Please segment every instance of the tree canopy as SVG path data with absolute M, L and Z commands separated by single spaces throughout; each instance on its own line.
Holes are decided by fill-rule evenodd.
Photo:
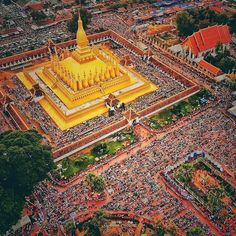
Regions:
M 152 235 L 159 236 L 166 236 L 164 235 L 172 236 L 176 235 L 176 228 L 175 224 L 174 224 L 171 222 L 167 225 L 165 227 L 161 221 L 157 221 L 155 225 L 154 226 L 154 234 Z
M 176 176 L 178 179 L 180 181 L 184 183 L 188 183 L 192 180 L 192 176 L 194 169 L 193 165 L 188 163 L 184 163 L 186 164 L 183 164 L 176 174 Z
M 78 4 L 85 5 L 86 1 L 87 0 L 76 0 L 77 5 Z
M 42 138 L 35 130 L 30 130 L 25 132 L 19 131 L 9 131 L 0 134 L 0 180 L 1 178 L 0 187 L 0 228 L 0 234 L 5 233 L 11 226 L 17 222 L 21 215 L 21 211 L 24 204 L 24 200 L 25 196 L 29 195 L 37 183 L 45 178 L 47 173 L 54 167 L 54 164 L 51 157 L 51 148 L 48 146 L 39 144 Z
M 194 32 L 195 24 L 194 26 L 194 21 L 192 17 L 187 11 L 183 11 L 183 12 L 177 15 L 176 22 L 180 37 L 181 36 L 185 36 L 183 37 L 190 35 Z
M 76 226 L 74 222 L 72 221 L 68 221 L 70 222 L 67 222 L 66 226 L 66 230 L 67 232 L 73 234 L 71 235 L 75 235 Z
M 224 192 L 223 189 L 219 188 L 214 188 L 210 190 L 207 195 L 207 200 L 208 206 L 213 212 L 217 212 L 221 210 L 224 205 L 223 200 L 222 200 L 225 195 L 224 196 Z
M 98 236 L 101 235 L 100 230 L 99 228 L 103 226 L 106 221 L 106 215 L 102 210 L 98 210 L 91 219 L 84 224 L 85 234 L 85 235 L 90 236 L 94 236 L 94 235 Z
M 100 193 L 104 191 L 105 187 L 105 182 L 102 176 L 97 176 L 91 173 L 88 173 L 86 177 L 86 183 L 90 186 L 93 191 Z
M 230 19 L 229 24 L 230 27 L 231 33 L 236 33 L 236 13 L 234 13 Z
M 236 67 L 236 61 L 234 57 L 230 55 L 230 51 L 226 49 L 221 49 L 219 44 L 216 48 L 216 52 L 213 56 L 212 54 L 208 52 L 204 57 L 205 60 L 217 67 L 221 69 L 223 72 L 228 73 L 233 71 Z
M 108 152 L 108 148 L 106 143 L 103 143 L 99 144 L 92 149 L 92 153 L 97 156 L 101 156 L 107 154 Z
M 204 234 L 203 230 L 201 228 L 197 227 L 193 228 L 186 232 L 188 233 L 185 235 L 190 236 L 203 236 Z
M 43 20 L 47 18 L 46 14 L 42 11 L 32 11 L 31 14 L 30 14 L 34 21 L 38 21 Z
M 208 6 L 207 8 L 203 8 L 189 9 L 181 12 L 177 14 L 176 22 L 178 31 L 179 31 L 179 36 L 184 37 L 190 36 L 193 32 L 197 31 L 202 28 L 205 28 L 212 25 L 221 24 L 227 24 L 230 26 L 231 32 L 235 32 L 235 26 L 234 24 L 236 20 L 236 16 L 232 16 L 230 19 L 227 15 L 223 14 L 216 13 L 215 11 L 211 10 L 210 10 Z

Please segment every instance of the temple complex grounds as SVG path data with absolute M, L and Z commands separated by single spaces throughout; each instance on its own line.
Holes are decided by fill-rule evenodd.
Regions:
M 97 163 L 103 159 L 109 158 L 109 156 L 115 155 L 119 151 L 125 148 L 134 143 L 135 143 L 136 139 L 135 135 L 131 129 L 129 130 L 126 129 L 119 132 L 91 146 L 70 156 L 59 162 L 57 164 L 58 169 L 55 171 L 53 176 L 62 180 L 67 179 L 86 169 L 88 171 L 90 165 Z
M 170 171 L 164 174 L 167 180 L 171 182 L 173 178 L 172 184 L 174 188 L 181 192 L 183 188 L 188 192 L 182 192 L 185 198 L 190 199 L 198 205 L 202 211 L 206 213 L 211 220 L 222 227 L 223 231 L 227 231 L 227 227 L 235 227 L 236 211 L 236 191 L 231 182 L 232 178 L 225 172 L 223 170 L 222 166 L 207 155 L 204 152 L 200 154 L 197 152 L 187 158 L 185 162 L 181 164 L 177 164 L 177 167 Z
M 109 46 L 117 57 L 122 58 L 122 62 L 131 71 L 135 71 L 158 89 L 125 102 L 125 110 L 116 109 L 113 115 L 109 112 L 105 112 L 68 129 L 62 130 L 39 103 L 32 94 L 16 76 L 3 80 L 2 89 L 12 102 L 8 107 L 12 105 L 19 110 L 19 118 L 23 118 L 30 128 L 36 129 L 43 137 L 43 143 L 52 145 L 53 157 L 58 169 L 49 173 L 47 178 L 36 185 L 32 194 L 26 198 L 23 215 L 30 217 L 31 222 L 16 230 L 16 235 L 55 235 L 83 235 L 86 228 L 98 230 L 104 235 L 169 235 L 177 236 L 189 235 L 212 236 L 235 235 L 235 171 L 236 167 L 235 152 L 236 128 L 234 118 L 227 113 L 227 107 L 232 101 L 232 95 L 227 84 L 217 84 L 205 73 L 160 47 L 151 42 L 145 41 L 154 55 L 150 58 L 146 54 L 134 49 L 134 45 L 127 44 L 128 40 L 115 37 L 106 41 L 106 46 Z M 137 36 L 127 30 L 125 23 L 118 17 L 112 14 L 99 17 L 96 23 L 110 26 L 112 22 L 116 31 L 124 37 L 136 40 Z M 6 114 L 1 112 L 4 130 L 17 128 L 6 110 Z M 211 158 L 191 155 L 196 149 L 198 153 L 208 153 Z M 97 212 L 103 212 L 106 216 L 98 216 Z M 98 185 L 94 189 L 94 179 Z M 104 100 L 102 106 L 107 110 Z
M 46 110 L 39 104 L 44 101 L 37 102 L 35 99 L 28 99 L 31 97 L 31 93 L 17 77 L 13 76 L 13 77 L 3 82 L 3 86 L 5 90 L 10 96 L 13 101 L 17 101 L 15 104 L 27 121 L 30 127 L 35 129 L 44 136 L 46 142 L 50 143 L 55 150 L 59 147 L 63 147 L 77 139 L 81 139 L 105 127 L 109 124 L 112 124 L 123 119 L 123 113 L 118 111 L 117 110 L 113 116 L 110 117 L 105 106 L 105 101 L 101 102 L 101 108 L 99 112 L 102 111 L 102 115 L 92 118 L 88 115 L 88 120 L 81 123 L 69 129 L 61 130 L 47 112 L 49 109 L 51 113 L 50 107 L 46 106 Z M 174 76 L 166 72 L 160 67 L 155 67 L 151 64 L 148 64 L 137 56 L 133 54 L 126 48 L 112 41 L 108 41 L 107 44 L 118 58 L 123 58 L 128 55 L 132 64 L 127 65 L 128 68 L 133 71 L 137 71 L 140 75 L 155 86 L 156 86 L 156 90 L 138 97 L 135 100 L 125 103 L 126 109 L 127 110 L 131 109 L 138 112 L 147 108 L 152 105 L 185 91 L 189 87 L 180 81 L 176 80 Z M 77 122 L 74 118 L 73 121 Z
M 56 45 L 50 40 L 48 44 L 50 59 L 48 63 L 39 64 L 25 69 L 16 75 L 28 91 L 34 91 L 36 99 L 50 117 L 62 131 L 66 130 L 106 113 L 109 109 L 105 106 L 105 102 L 109 95 L 115 96 L 117 102 L 128 103 L 143 95 L 151 93 L 159 88 L 136 71 L 130 68 L 125 64 L 121 65 L 122 58 L 118 57 L 109 49 L 103 44 L 99 44 L 91 46 L 87 36 L 83 28 L 83 22 L 79 16 L 78 23 L 78 27 L 76 35 L 76 48 L 71 52 L 68 50 L 58 54 Z M 114 108 L 112 104 L 110 109 Z
M 89 171 L 89 167 L 93 164 L 97 163 L 103 159 L 108 159 L 110 155 L 115 155 L 119 151 L 126 148 L 130 145 L 134 143 L 136 139 L 134 131 L 131 129 L 125 129 L 115 134 L 76 153 L 57 163 L 58 168 L 56 172 L 54 173 L 54 177 L 62 180 L 67 179 L 85 170 Z M 145 120 L 145 122 L 152 128 L 156 129 L 160 129 L 167 125 L 173 124 L 175 122 L 179 119 L 186 116 L 192 112 L 197 112 L 199 109 L 213 101 L 213 96 L 209 92 L 205 90 L 201 90 L 201 91 L 188 98 L 188 99 L 175 104 L 175 105 L 165 109 L 158 113 Z

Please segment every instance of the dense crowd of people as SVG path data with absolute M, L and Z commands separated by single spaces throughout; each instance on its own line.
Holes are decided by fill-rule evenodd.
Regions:
M 15 85 L 13 89 L 9 87 L 8 91 L 11 96 L 16 101 L 16 104 L 22 113 L 27 119 L 27 122 L 37 129 L 37 127 L 34 121 L 35 121 L 39 124 L 45 133 L 50 135 L 49 139 L 54 146 L 58 147 L 62 147 L 68 143 L 77 139 L 77 138 L 81 138 L 94 132 L 107 125 L 122 118 L 122 115 L 119 113 L 115 113 L 115 116 L 110 117 L 106 114 L 87 121 L 63 132 L 56 125 L 44 110 L 39 104 L 39 103 L 34 101 L 34 99 L 30 99 L 31 95 L 29 91 L 26 90 L 21 82 L 15 77 L 12 77 Z
M 14 54 L 38 48 L 44 46 L 47 42 L 50 37 L 56 42 L 60 41 L 64 41 L 72 35 L 67 31 L 67 26 L 65 22 L 59 22 L 58 24 L 43 28 L 33 29 L 32 27 L 36 23 L 32 23 L 24 10 L 16 4 L 12 4 L 7 6 L 1 3 L 0 4 L 1 8 L 0 13 L 10 18 L 14 25 L 10 27 L 14 29 L 18 29 L 18 34 L 13 34 L 6 37 L 0 37 L 0 58 Z
M 40 127 L 46 134 L 50 134 L 49 140 L 54 147 L 63 147 L 69 142 L 76 140 L 78 138 L 82 138 L 98 130 L 108 124 L 122 119 L 122 113 L 117 113 L 113 116 L 109 116 L 105 114 L 87 121 L 63 132 L 59 130 L 59 129 L 39 104 L 32 99 L 27 99 L 30 97 L 30 93 L 26 90 L 20 81 L 16 77 L 12 77 L 15 84 L 15 88 L 11 88 L 9 92 L 18 101 L 16 104 L 24 116 L 26 116 L 28 123 L 35 127 L 35 123 L 32 123 L 32 120 L 37 121 Z M 127 105 L 127 109 L 131 108 L 137 111 L 143 110 L 155 102 L 164 99 L 184 90 L 186 87 L 174 78 L 174 77 L 163 71 L 159 68 L 154 66 L 150 63 L 148 64 L 139 57 L 134 55 L 129 55 L 132 59 L 135 69 L 148 79 L 158 86 L 157 90 L 152 93 L 142 96 Z M 125 56 L 128 52 L 125 48 L 120 48 L 115 50 L 118 56 Z M 53 99 L 52 93 L 45 86 L 45 90 Z M 57 99 L 55 99 L 60 107 L 64 107 Z
M 204 231 L 204 235 L 214 235 L 209 219 L 205 218 L 204 222 L 196 216 L 194 206 L 190 211 L 180 198 L 176 197 L 165 185 L 160 174 L 167 168 L 182 160 L 190 153 L 195 150 L 202 150 L 223 165 L 223 167 L 233 172 L 236 168 L 235 151 L 236 129 L 235 122 L 224 113 L 230 101 L 231 95 L 226 85 L 214 85 L 210 82 L 205 81 L 203 75 L 171 58 L 159 50 L 155 52 L 162 61 L 172 66 L 178 66 L 189 78 L 193 77 L 211 86 L 218 99 L 209 107 L 176 122 L 175 126 L 169 126 L 162 135 L 153 131 L 149 131 L 154 141 L 141 148 L 134 154 L 131 147 L 125 150 L 127 157 L 105 169 L 108 162 L 104 161 L 98 165 L 94 165 L 90 172 L 100 168 L 106 183 L 105 194 L 94 194 L 85 182 L 82 175 L 75 181 L 63 187 L 54 186 L 50 181 L 46 180 L 40 183 L 26 202 L 26 207 L 34 223 L 33 230 L 43 229 L 51 236 L 58 230 L 58 226 L 63 225 L 69 220 L 75 219 L 81 221 L 100 207 L 111 212 L 127 211 L 147 218 L 159 218 L 166 224 L 173 222 L 181 231 L 185 232 L 194 227 L 198 226 Z M 121 115 L 110 117 L 103 115 L 83 123 L 64 132 L 59 130 L 38 103 L 28 98 L 30 95 L 16 78 L 12 78 L 15 84 L 15 88 L 9 88 L 9 93 L 18 101 L 17 106 L 25 116 L 28 116 L 27 121 L 31 124 L 34 120 L 44 125 L 47 130 L 54 145 L 61 147 L 67 143 L 100 129 L 104 126 L 122 117 Z M 136 110 L 142 109 L 149 105 L 156 97 L 168 97 L 183 90 L 185 86 L 161 69 L 145 62 L 135 55 L 130 55 L 134 68 L 155 84 L 161 87 L 153 93 L 146 95 L 127 105 Z M 101 15 L 101 21 L 97 22 L 95 18 L 93 23 L 105 28 L 109 26 L 123 35 L 132 39 L 136 38 L 127 28 L 122 21 L 117 20 L 114 15 Z M 126 55 L 127 51 L 122 48 L 118 48 L 114 51 L 120 56 Z M 221 229 L 221 225 L 215 225 L 216 229 Z M 119 156 L 112 156 L 114 161 Z
M 144 95 L 138 98 L 134 101 L 127 106 L 137 111 L 143 110 L 143 109 L 147 108 L 151 104 L 157 101 L 157 97 L 159 102 L 161 100 L 172 96 L 186 89 L 186 86 L 185 86 L 168 73 L 164 72 L 161 68 L 157 67 L 150 63 L 148 63 L 137 56 L 133 54 L 129 54 L 128 50 L 124 48 L 119 48 L 114 50 L 117 55 L 121 58 L 125 56 L 125 55 L 129 55 L 132 61 L 132 65 L 136 71 L 137 71 L 147 79 L 151 81 L 153 83 L 158 86 L 157 90 L 150 94 Z
M 2 110 L 0 113 L 0 128 L 1 132 L 2 132 L 13 129 L 15 128 L 13 123 L 12 123 L 10 119 L 6 119 L 5 116 L 6 116 L 3 112 Z
M 77 182 L 62 190 L 46 182 L 39 185 L 32 196 L 31 202 L 39 209 L 32 213 L 42 221 L 41 226 L 48 230 L 56 230 L 56 226 L 70 219 L 73 212 L 77 215 L 77 220 L 83 221 L 84 213 L 88 213 L 101 206 L 106 210 L 113 212 L 125 211 L 149 218 L 152 218 L 158 215 L 166 225 L 172 219 L 174 219 L 174 223 L 184 232 L 196 226 L 200 226 L 204 231 L 206 235 L 213 235 L 208 225 L 202 222 L 191 212 L 187 211 L 182 202 L 167 191 L 161 181 L 160 173 L 170 166 L 183 159 L 194 150 L 203 150 L 216 159 L 219 163 L 223 163 L 231 170 L 235 169 L 236 165 L 233 146 L 235 141 L 236 128 L 234 123 L 217 109 L 211 108 L 201 112 L 197 115 L 181 121 L 177 124 L 178 128 L 153 142 L 133 155 L 103 171 L 102 175 L 106 182 L 106 194 L 110 196 L 106 197 L 93 194 L 83 180 Z M 214 142 L 208 143 L 211 138 Z

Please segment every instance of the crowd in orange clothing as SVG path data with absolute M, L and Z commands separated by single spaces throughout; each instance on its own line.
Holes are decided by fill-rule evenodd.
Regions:
M 181 127 L 167 134 L 162 138 L 158 138 L 144 149 L 140 149 L 137 153 L 103 171 L 102 175 L 106 182 L 106 188 L 105 195 L 94 195 L 83 180 L 70 185 L 62 191 L 47 181 L 38 185 L 27 204 L 31 210 L 32 217 L 37 221 L 37 227 L 41 227 L 50 234 L 56 230 L 58 225 L 63 224 L 75 214 L 78 221 L 84 221 L 84 213 L 88 213 L 100 207 L 111 212 L 115 212 L 124 211 L 131 212 L 138 216 L 143 216 L 152 219 L 159 216 L 166 225 L 172 221 L 184 232 L 196 226 L 200 226 L 204 231 L 205 235 L 213 235 L 211 228 L 208 224 L 210 220 L 205 216 L 207 220 L 203 222 L 197 218 L 192 210 L 188 211 L 181 201 L 167 191 L 161 181 L 160 173 L 170 166 L 183 159 L 194 150 L 203 150 L 214 158 L 220 163 L 224 163 L 228 168 L 232 170 L 236 168 L 236 164 L 234 156 L 235 151 L 234 147 L 236 136 L 236 128 L 234 123 L 217 109 L 213 108 L 209 108 L 196 115 L 190 115 L 188 118 L 177 123 Z M 226 233 L 235 230 L 229 227 L 223 229 L 221 225 L 215 222 L 215 228 L 221 232 Z M 215 142 L 208 142 L 212 138 Z

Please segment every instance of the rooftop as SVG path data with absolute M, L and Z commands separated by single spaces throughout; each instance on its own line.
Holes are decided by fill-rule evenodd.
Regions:
M 215 76 L 220 75 L 222 73 L 221 69 L 211 64 L 204 60 L 201 60 L 198 64 L 206 70 L 213 74 Z
M 185 46 L 189 47 L 191 51 L 194 55 L 198 55 L 198 53 L 214 48 L 218 43 L 226 44 L 230 42 L 232 38 L 232 37 L 229 31 L 229 27 L 226 25 L 215 25 L 202 29 L 201 29 L 197 32 L 194 33 L 183 41 L 182 45 Z

